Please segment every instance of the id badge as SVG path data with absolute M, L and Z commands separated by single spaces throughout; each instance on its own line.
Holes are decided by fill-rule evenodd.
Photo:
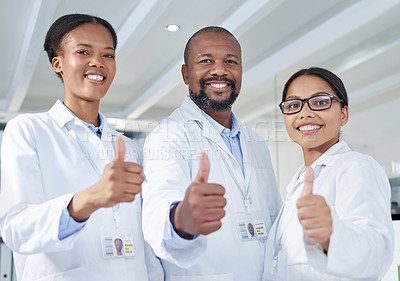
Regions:
M 239 213 L 235 215 L 235 220 L 238 234 L 241 241 L 265 240 L 267 236 L 267 233 L 264 220 L 261 215 L 262 214 L 257 213 L 253 213 L 249 214 L 245 213 Z
M 101 232 L 102 252 L 103 258 L 130 258 L 134 257 L 133 228 L 123 227 L 116 228 L 116 227 L 111 226 L 109 227 L 102 227 Z

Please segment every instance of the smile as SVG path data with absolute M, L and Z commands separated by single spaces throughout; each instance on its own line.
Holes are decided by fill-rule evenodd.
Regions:
M 299 130 L 303 132 L 306 132 L 315 131 L 321 128 L 323 126 L 319 125 L 303 125 L 305 126 L 301 126 L 297 128 Z
M 226 87 L 229 85 L 226 83 L 214 83 L 216 82 L 208 84 L 210 86 L 214 88 L 221 89 Z
M 89 74 L 90 75 L 85 75 L 85 77 L 91 80 L 96 81 L 104 81 L 105 79 L 105 77 L 101 75 L 97 75 Z

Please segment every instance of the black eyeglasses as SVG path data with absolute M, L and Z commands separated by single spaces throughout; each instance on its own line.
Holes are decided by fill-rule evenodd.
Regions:
M 308 98 L 304 99 L 291 99 L 283 101 L 279 104 L 279 106 L 283 114 L 288 115 L 297 113 L 301 111 L 304 105 L 304 102 L 307 102 L 310 109 L 314 111 L 320 111 L 325 110 L 330 108 L 332 104 L 332 100 L 335 100 L 343 104 L 344 102 L 343 100 L 334 96 L 330 95 L 319 95 Z

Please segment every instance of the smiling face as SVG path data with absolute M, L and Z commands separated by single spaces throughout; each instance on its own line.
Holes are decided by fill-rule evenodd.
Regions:
M 185 84 L 189 85 L 190 96 L 196 103 L 201 108 L 206 111 L 221 111 L 230 110 L 231 106 L 237 97 L 241 87 L 242 72 L 241 53 L 240 45 L 233 36 L 224 33 L 206 32 L 194 37 L 190 43 L 189 61 L 182 66 L 182 74 Z
M 331 108 L 321 111 L 311 111 L 307 103 L 305 103 L 302 110 L 298 113 L 284 116 L 285 125 L 288 133 L 292 140 L 302 147 L 305 159 L 309 153 L 313 154 L 311 163 L 314 161 L 333 145 L 339 141 L 339 137 L 340 127 L 346 124 L 348 120 L 348 106 L 342 108 L 341 104 L 333 99 Z M 318 95 L 326 94 L 336 96 L 329 84 L 319 77 L 310 75 L 304 75 L 293 80 L 288 89 L 286 100 L 295 99 L 303 99 Z
M 79 103 L 83 101 L 92 102 L 97 102 L 104 97 L 111 84 L 116 72 L 115 54 L 112 37 L 108 29 L 99 24 L 85 23 L 73 29 L 64 36 L 60 45 L 60 54 L 52 59 L 52 65 L 53 69 L 62 76 L 65 90 L 65 99 L 73 103 Z

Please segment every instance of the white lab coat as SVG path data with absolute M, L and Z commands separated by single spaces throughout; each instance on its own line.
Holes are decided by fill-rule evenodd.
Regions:
M 333 146 L 312 164 L 315 172 L 315 179 L 313 187 L 313 193 L 323 196 L 331 209 L 333 224 L 333 231 L 327 256 L 315 245 L 309 244 L 303 236 L 303 230 L 298 218 L 296 203 L 302 191 L 304 178 L 302 172 L 304 165 L 299 169 L 287 187 L 287 195 L 282 214 L 275 222 L 270 231 L 267 242 L 267 250 L 264 280 L 295 281 L 371 280 L 375 281 L 380 279 L 388 269 L 392 261 L 394 245 L 394 234 L 390 211 L 390 186 L 387 178 L 381 166 L 369 156 L 351 151 L 343 140 Z M 272 275 L 272 269 L 274 250 L 278 253 L 276 273 Z
M 89 280 L 136 280 L 140 281 L 148 280 L 145 258 L 155 280 L 163 280 L 163 273 L 160 265 L 149 246 L 145 246 L 141 228 L 141 199 L 139 194 L 132 203 L 120 204 L 120 212 L 121 226 L 134 227 L 134 258 L 126 258 L 106 259 L 102 258 L 100 227 L 105 226 L 114 226 L 111 208 L 102 208 L 92 214 L 82 230 L 60 241 L 58 237 L 61 213 L 75 193 L 92 185 L 99 180 L 98 175 L 84 155 L 75 138 L 79 138 L 101 172 L 114 156 L 113 140 L 120 133 L 108 127 L 105 117 L 101 140 L 63 106 L 58 100 L 49 112 L 36 114 L 23 114 L 9 121 L 3 136 L 1 158 L 2 177 L 0 204 L 0 225 L 2 237 L 7 245 L 14 253 L 15 266 L 18 280 Z M 133 141 L 125 137 L 127 148 L 126 160 L 137 162 L 139 158 L 137 147 Z M 71 127 L 69 132 L 66 127 L 66 123 Z
M 255 241 L 241 242 L 235 224 L 235 213 L 245 212 L 244 199 L 239 189 L 249 188 L 249 194 L 252 201 L 251 211 L 259 210 L 268 230 L 271 226 L 281 206 L 281 199 L 278 191 L 267 145 L 259 136 L 242 124 L 240 126 L 240 141 L 243 157 L 244 177 L 240 166 L 229 150 L 219 134 L 203 115 L 201 111 L 190 98 L 186 97 L 181 107 L 174 111 L 169 118 L 162 121 L 147 138 L 144 147 L 144 170 L 147 181 L 143 185 L 142 191 L 143 199 L 143 228 L 145 237 L 155 252 L 162 259 L 167 281 L 208 281 L 213 280 L 224 281 L 261 280 L 263 270 L 265 250 L 265 242 Z M 193 240 L 185 240 L 178 237 L 171 239 L 169 212 L 171 203 L 183 200 L 186 189 L 198 174 L 198 154 L 203 151 L 208 154 L 211 166 L 209 178 L 209 183 L 218 183 L 225 187 L 227 204 L 225 208 L 226 214 L 222 221 L 222 227 L 217 231 L 206 236 L 200 236 Z

